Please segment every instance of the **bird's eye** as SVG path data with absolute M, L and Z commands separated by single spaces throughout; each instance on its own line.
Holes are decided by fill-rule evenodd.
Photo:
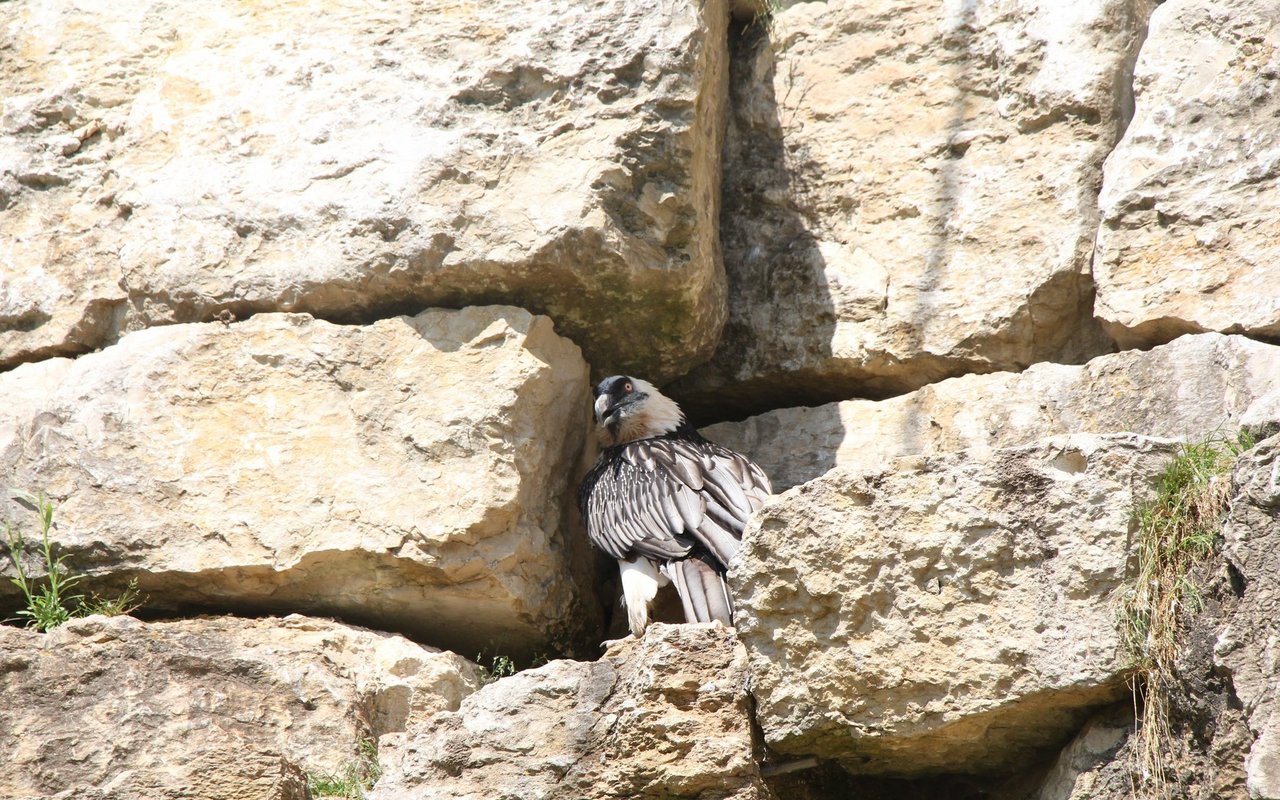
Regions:
M 633 392 L 633 387 L 632 383 L 628 382 L 624 384 L 623 389 L 624 393 L 628 393 L 628 394 Z

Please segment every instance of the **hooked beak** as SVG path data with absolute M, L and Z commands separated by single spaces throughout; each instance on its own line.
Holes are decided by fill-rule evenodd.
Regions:
M 611 405 L 611 398 L 606 394 L 601 394 L 595 401 L 594 407 L 596 419 L 598 424 L 604 424 L 609 413 L 615 410 Z

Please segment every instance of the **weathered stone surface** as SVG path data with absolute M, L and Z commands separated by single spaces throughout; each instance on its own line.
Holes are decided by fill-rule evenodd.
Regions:
M 719 164 L 724 115 L 727 6 L 720 0 L 667 4 L 420 0 L 412 2 L 300 2 L 227 6 L 129 0 L 96 5 L 62 0 L 19 0 L 6 4 L 0 51 L 0 365 L 88 349 L 138 326 L 210 320 L 221 311 L 304 311 L 343 322 L 428 306 L 506 302 L 548 313 L 589 352 L 594 367 L 671 378 L 711 353 L 727 311 L 718 240 Z
M 1129 576 L 1134 502 L 1145 496 L 1175 450 L 1173 441 L 1136 436 L 1075 434 L 1024 447 L 900 459 L 874 470 L 837 469 L 779 497 L 756 516 L 729 579 L 737 601 L 735 623 L 749 654 L 757 716 L 767 742 L 779 752 L 837 758 L 850 771 L 904 775 L 952 772 L 1003 772 L 1025 766 L 1078 729 L 1093 708 L 1124 695 L 1128 661 L 1116 623 L 1112 594 Z
M 1246 762 L 1247 786 L 1250 798 L 1272 800 L 1280 797 L 1280 435 L 1265 441 L 1241 456 L 1233 474 L 1233 501 L 1224 530 L 1224 551 L 1243 584 L 1243 595 L 1215 645 L 1215 660 L 1230 673 L 1234 688 L 1248 718 L 1248 725 L 1255 737 Z
M 1096 201 L 1103 160 L 1120 133 L 1129 66 L 1144 27 L 1146 0 L 919 2 L 915 0 L 835 0 L 823 3 L 796 3 L 774 15 L 770 28 L 756 24 L 733 57 L 722 225 L 731 290 L 729 324 L 713 361 L 672 387 L 688 407 L 712 419 L 852 396 L 881 397 L 965 372 L 1020 369 L 1038 360 L 1081 360 L 1111 349 L 1092 320 L 1090 262 L 1098 221 Z
M 763 466 L 778 491 L 812 479 L 837 466 L 872 468 L 896 456 L 950 451 L 975 446 L 1011 447 L 1054 434 L 1080 432 L 1134 432 L 1146 435 L 1200 439 L 1215 433 L 1231 436 L 1242 425 L 1263 433 L 1280 423 L 1280 348 L 1240 337 L 1206 334 L 1186 337 L 1147 352 L 1132 351 L 1100 357 L 1081 367 L 1039 363 L 1023 372 L 967 376 L 943 381 L 903 396 L 877 402 L 860 400 L 772 411 L 738 423 L 724 423 L 704 429 L 707 436 L 747 454 Z
M 403 632 L 471 655 L 496 642 L 515 655 L 560 644 L 599 625 L 595 602 L 581 602 L 593 581 L 583 542 L 562 526 L 562 503 L 588 424 L 587 370 L 575 345 L 555 334 L 550 319 L 509 307 L 475 307 L 382 320 L 369 326 L 340 326 L 301 315 L 267 314 L 227 326 L 217 323 L 169 326 L 136 332 L 97 354 L 24 365 L 0 376 L 0 483 L 46 493 L 58 504 L 55 540 L 78 568 L 100 578 L 137 578 L 153 609 L 198 607 L 249 611 L 309 611 Z M 6 497 L 0 516 L 30 527 L 28 511 Z M 3 580 L 0 592 L 12 598 L 16 590 Z
M 1220 630 L 1232 619 L 1239 604 L 1238 589 L 1221 554 L 1193 569 L 1186 578 L 1195 588 L 1179 610 L 1177 622 L 1177 645 L 1171 671 L 1176 679 L 1161 686 L 1167 702 L 1170 729 L 1158 742 L 1164 781 L 1173 800 L 1247 800 L 1245 760 L 1253 739 L 1248 729 L 1247 718 L 1228 672 L 1217 661 L 1215 653 Z M 1157 794 L 1156 779 L 1137 749 L 1139 743 L 1135 737 L 1106 772 L 1115 773 L 1131 772 L 1131 783 L 1142 794 Z
M 1133 800 L 1135 789 L 1126 759 L 1132 757 L 1124 748 L 1130 740 L 1134 724 L 1132 703 L 1122 703 L 1095 716 L 1059 755 L 1038 785 L 1031 792 L 1008 792 L 996 795 L 1002 800 Z
M 641 638 L 616 646 L 597 662 L 556 661 L 493 683 L 466 699 L 456 712 L 437 714 L 411 726 L 405 734 L 383 738 L 383 777 L 373 791 L 374 800 L 519 800 L 617 798 L 679 798 L 763 800 L 771 796 L 760 779 L 753 753 L 745 653 L 732 631 L 715 624 L 671 625 L 656 623 Z
M 403 729 L 409 717 L 456 709 L 465 696 L 480 686 L 476 666 L 454 654 L 421 647 L 401 637 L 295 615 L 280 619 L 211 618 L 146 624 L 128 617 L 92 617 L 71 622 L 47 634 L 0 626 L 0 732 L 0 796 L 89 796 L 85 790 L 98 789 L 119 800 L 167 798 L 223 798 L 241 800 L 301 800 L 305 793 L 304 771 L 339 772 L 356 754 L 358 741 Z
M 1137 112 L 1122 141 L 1107 160 L 1100 204 L 1103 216 L 1094 268 L 1098 287 L 1097 314 L 1122 347 L 1149 346 L 1188 332 L 1211 330 L 1280 336 L 1280 204 L 1275 185 L 1280 178 L 1280 96 L 1275 87 L 1280 68 L 1280 7 L 1270 0 L 1169 0 L 1151 16 L 1150 33 L 1137 64 L 1134 87 Z

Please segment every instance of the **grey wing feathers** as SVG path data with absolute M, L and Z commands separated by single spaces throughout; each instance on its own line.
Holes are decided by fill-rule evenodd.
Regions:
M 723 571 L 738 550 L 742 532 L 751 514 L 761 507 L 770 494 L 769 481 L 761 470 L 741 455 L 699 437 L 642 439 L 608 451 L 583 481 L 579 502 L 591 540 L 615 558 L 624 559 L 640 554 L 663 560 L 686 557 L 700 544 L 716 563 L 704 567 Z

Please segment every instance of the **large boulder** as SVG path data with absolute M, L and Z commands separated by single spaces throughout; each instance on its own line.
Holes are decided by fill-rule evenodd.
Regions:
M 440 305 L 506 302 L 550 314 L 600 369 L 672 377 L 711 354 L 727 311 L 718 232 L 721 139 L 724 123 L 727 5 L 721 0 L 656 3 L 497 0 L 467 5 L 437 0 L 216 5 L 132 0 L 88 5 L 70 0 L 18 0 L 6 4 L 0 47 L 0 364 L 86 351 L 142 325 L 210 320 L 220 312 L 303 311 L 344 323 Z
M 708 437 L 744 452 L 761 464 L 779 491 L 815 478 L 834 467 L 871 468 L 897 456 L 943 452 L 977 446 L 1003 447 L 1028 443 L 1048 435 L 1078 432 L 1131 432 L 1196 440 L 1215 435 L 1231 436 L 1242 425 L 1264 434 L 1280 424 L 1280 348 L 1241 337 L 1208 334 L 1185 337 L 1147 352 L 1131 351 L 1100 357 L 1081 367 L 1039 363 L 1023 372 L 967 376 L 946 380 L 906 395 L 882 401 L 852 400 L 820 406 L 779 409 L 736 423 L 723 423 L 703 429 Z
M 1093 320 L 1090 263 L 1098 223 L 1097 198 L 1103 161 L 1124 127 L 1129 68 L 1144 30 L 1148 0 L 986 0 L 962 3 L 902 0 L 835 0 L 823 3 L 788 3 L 765 25 L 749 26 L 732 61 L 722 226 L 731 290 L 729 324 L 713 360 L 672 388 L 702 420 L 726 419 L 774 407 L 901 393 L 955 374 L 1024 368 L 1037 360 L 1080 361 L 1111 349 Z
M 1100 204 L 1103 216 L 1094 268 L 1098 288 L 1097 315 L 1122 347 L 1142 347 L 1167 341 L 1183 333 L 1211 330 L 1280 337 L 1280 197 L 1275 188 L 1280 175 L 1280 131 L 1274 121 L 1280 113 L 1280 96 L 1275 85 L 1280 65 L 1280 7 L 1270 0 L 1169 0 L 1152 15 L 1149 35 L 1135 69 L 1136 114 L 1122 141 L 1107 160 Z
M 1174 441 L 1132 435 L 1075 434 L 1021 447 L 902 458 L 873 469 L 840 468 L 784 494 L 762 510 L 745 534 L 743 552 L 730 570 L 738 634 L 748 650 L 757 717 L 767 743 L 781 753 L 837 759 L 851 772 L 912 776 L 933 773 L 1008 773 L 1027 766 L 1070 737 L 1094 708 L 1123 697 L 1130 664 L 1118 626 L 1113 594 L 1132 578 L 1135 504 L 1144 499 L 1176 450 Z
M 1280 800 L 1280 436 L 1275 436 L 1242 455 L 1233 472 L 1233 501 L 1224 529 L 1224 553 L 1235 571 L 1241 597 L 1215 643 L 1215 662 L 1228 673 L 1254 739 L 1249 750 L 1245 767 L 1248 793 L 1253 800 Z
M 613 798 L 697 798 L 701 800 L 767 800 L 771 795 L 762 783 L 754 754 L 745 652 L 732 631 L 717 624 L 671 625 L 656 623 L 639 640 L 631 639 L 610 649 L 602 660 L 591 662 L 557 661 L 492 683 L 466 699 L 458 710 L 423 718 L 404 734 L 384 738 L 383 775 L 372 796 L 376 800 L 581 800 Z
M 261 314 L 245 322 L 173 325 L 139 331 L 96 354 L 23 365 L 0 376 L 0 475 L 20 489 L 46 493 L 57 505 L 53 540 L 75 568 L 118 584 L 135 576 L 152 610 L 214 609 L 319 613 L 401 632 L 471 655 L 496 644 L 515 655 L 564 646 L 600 624 L 584 537 L 570 534 L 562 513 L 585 432 L 589 407 L 587 369 L 575 345 L 555 334 L 550 319 L 509 307 L 473 307 L 457 311 L 433 310 L 363 326 L 341 326 L 298 314 Z M 6 496 L 0 517 L 33 532 L 30 512 Z M 16 589 L 5 580 L 0 591 L 12 607 Z
M 0 750 L 0 795 L 7 797 L 86 796 L 86 790 L 99 789 L 117 800 L 191 797 L 245 800 L 303 800 L 306 773 L 339 774 L 357 757 L 361 742 L 404 729 L 409 718 L 452 710 L 481 683 L 476 666 L 456 655 L 416 645 L 400 636 L 378 633 L 323 620 L 291 616 L 281 619 L 215 618 L 146 623 L 127 617 L 91 617 L 66 624 L 47 634 L 0 625 Z

